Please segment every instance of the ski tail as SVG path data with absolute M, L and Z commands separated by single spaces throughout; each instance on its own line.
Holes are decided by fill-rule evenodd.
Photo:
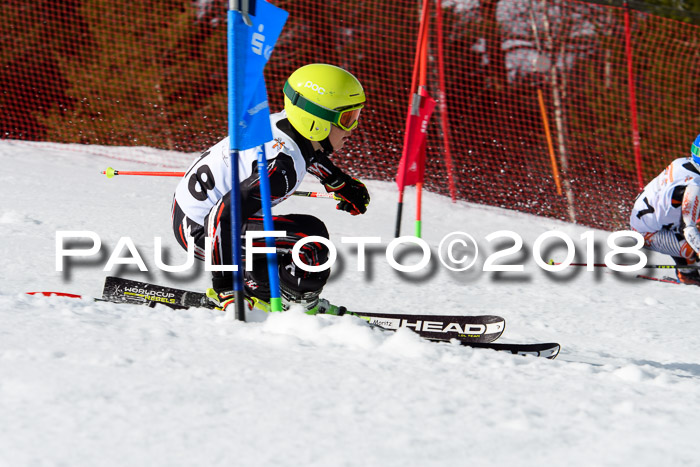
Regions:
M 146 305 L 152 307 L 159 303 L 174 309 L 184 309 L 195 307 L 214 309 L 216 305 L 204 293 L 194 292 L 137 281 L 110 276 L 105 279 L 103 291 L 103 299 L 112 302 Z

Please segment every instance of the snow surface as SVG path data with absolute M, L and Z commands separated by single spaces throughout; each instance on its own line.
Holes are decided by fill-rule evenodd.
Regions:
M 695 288 L 635 279 L 635 274 L 573 268 L 561 273 L 544 273 L 531 258 L 536 237 L 551 230 L 573 237 L 579 261 L 585 261 L 585 243 L 578 238 L 588 228 L 424 194 L 424 237 L 435 253 L 442 238 L 453 231 L 465 231 L 476 238 L 482 253 L 470 272 L 451 272 L 434 259 L 425 271 L 403 275 L 389 267 L 383 253 L 393 236 L 396 193 L 393 183 L 368 182 L 373 201 L 367 214 L 356 218 L 335 210 L 332 200 L 291 198 L 276 212 L 308 212 L 324 219 L 339 250 L 339 259 L 324 295 L 333 302 L 361 310 L 455 314 L 499 314 L 507 319 L 503 342 L 558 341 L 564 348 L 554 361 L 423 341 L 411 332 L 385 333 L 370 329 L 356 318 L 312 317 L 295 311 L 272 315 L 262 322 L 241 323 L 209 310 L 178 311 L 98 302 L 104 276 L 111 274 L 197 290 L 208 287 L 208 274 L 201 268 L 178 275 L 154 270 L 154 237 L 161 237 L 170 264 L 184 263 L 185 254 L 175 243 L 170 226 L 170 206 L 176 178 L 119 177 L 109 180 L 98 173 L 110 165 L 119 170 L 185 169 L 194 155 L 139 148 L 115 148 L 0 141 L 0 238 L 0 466 L 109 466 L 116 465 L 281 466 L 606 465 L 697 465 L 697 435 L 700 431 L 700 292 Z M 56 272 L 56 231 L 95 231 L 103 242 L 100 256 L 69 259 L 63 272 Z M 487 242 L 484 237 L 499 230 L 513 230 L 524 238 L 524 250 L 503 260 L 526 265 L 524 272 L 490 273 L 480 271 L 486 255 L 510 245 L 508 241 Z M 118 266 L 110 273 L 101 271 L 121 237 L 131 237 L 150 270 L 144 274 L 131 265 Z M 357 251 L 337 240 L 345 236 L 380 236 L 383 242 L 368 249 L 366 272 L 357 271 Z M 34 290 L 73 292 L 89 296 L 84 300 L 28 296 Z M 597 261 L 606 253 L 606 232 L 596 231 Z M 419 260 L 414 250 L 400 257 L 406 265 Z M 565 258 L 564 248 L 548 250 L 557 260 Z M 320 187 L 309 180 L 301 189 L 316 190 Z M 650 262 L 665 263 L 667 258 L 650 255 Z M 413 206 L 408 201 L 405 218 L 412 218 Z M 406 221 L 403 233 L 413 231 Z

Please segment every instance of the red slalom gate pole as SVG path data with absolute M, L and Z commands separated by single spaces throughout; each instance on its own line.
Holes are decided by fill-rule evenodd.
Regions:
M 639 190 L 643 190 L 645 185 L 643 175 L 643 167 L 641 149 L 640 135 L 638 123 L 638 117 L 634 77 L 633 57 L 630 20 L 630 12 L 627 0 L 624 1 L 625 39 L 625 53 L 627 65 L 627 73 L 628 91 L 630 102 L 630 113 L 632 129 L 632 139 L 634 154 L 637 179 L 637 183 Z
M 403 201 L 405 186 L 405 182 L 408 172 L 408 163 L 407 150 L 410 140 L 411 114 L 414 109 L 418 109 L 417 105 L 420 101 L 417 93 L 418 87 L 421 56 L 423 51 L 423 44 L 427 39 L 427 31 L 429 7 L 429 0 L 423 0 L 420 17 L 418 37 L 414 61 L 407 116 L 406 120 L 405 129 L 403 152 L 400 160 L 404 160 L 404 165 L 402 169 L 401 182 L 399 185 L 399 197 L 397 205 L 397 213 L 395 229 L 395 237 L 399 238 L 400 232 L 403 207 Z M 397 173 L 397 182 L 400 177 Z

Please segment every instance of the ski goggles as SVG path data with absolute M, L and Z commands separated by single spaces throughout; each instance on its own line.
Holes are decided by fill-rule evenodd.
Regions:
M 286 82 L 283 89 L 285 96 L 289 98 L 292 104 L 298 107 L 316 117 L 329 121 L 334 125 L 346 131 L 350 131 L 356 128 L 359 122 L 359 116 L 364 104 L 359 104 L 340 109 L 332 110 L 314 103 L 308 100 L 295 90 Z
M 694 162 L 700 163 L 700 135 L 698 135 L 692 144 L 691 149 L 691 155 Z

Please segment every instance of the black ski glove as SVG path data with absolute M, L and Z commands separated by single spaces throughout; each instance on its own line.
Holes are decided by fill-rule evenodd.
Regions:
M 324 186 L 329 193 L 332 193 L 342 199 L 335 208 L 348 212 L 352 215 L 364 214 L 370 201 L 370 196 L 364 184 L 358 180 L 347 175 L 342 174 L 324 182 Z

